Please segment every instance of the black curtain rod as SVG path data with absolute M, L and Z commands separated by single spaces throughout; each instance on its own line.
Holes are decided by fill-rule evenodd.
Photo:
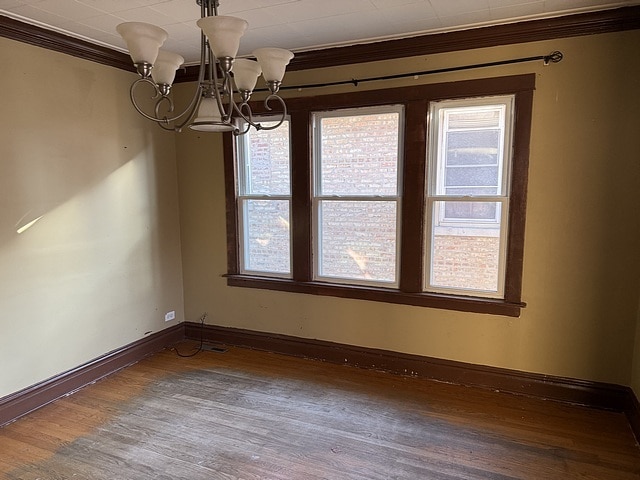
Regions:
M 382 76 L 323 83 L 309 84 L 293 86 L 283 86 L 279 90 L 289 90 L 309 88 L 315 88 L 344 85 L 350 84 L 357 87 L 360 83 L 389 80 L 434 74 L 468 70 L 489 67 L 538 61 L 542 60 L 546 66 L 550 63 L 559 63 L 563 58 L 563 54 L 559 51 L 554 51 L 548 55 L 518 58 L 485 63 L 443 68 L 423 71 Z M 267 91 L 267 89 L 261 89 L 255 91 Z

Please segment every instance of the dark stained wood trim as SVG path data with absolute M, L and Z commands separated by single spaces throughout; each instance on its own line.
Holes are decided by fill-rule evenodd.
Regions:
M 0 15 L 0 36 L 84 59 L 128 71 L 135 72 L 135 68 L 129 55 L 121 52 L 49 30 L 16 20 L 6 16 Z
M 295 281 L 305 282 L 312 280 L 312 241 L 311 211 L 312 207 L 311 198 L 310 172 L 312 167 L 310 162 L 312 148 L 310 142 L 310 116 L 308 111 L 297 111 L 291 113 L 291 129 L 290 134 L 292 139 L 291 164 L 291 177 L 292 197 L 299 200 L 291 202 L 292 254 L 296 261 L 292 262 L 292 274 Z
M 392 289 L 370 287 L 350 285 L 332 284 L 314 281 L 306 282 L 297 282 L 289 279 L 269 278 L 253 276 L 227 274 L 226 278 L 229 286 L 252 288 L 344 298 L 435 308 L 478 313 L 519 317 L 521 308 L 527 306 L 523 303 L 511 303 L 498 299 L 458 296 L 428 293 L 410 293 Z
M 619 385 L 538 374 L 485 366 L 325 341 L 190 322 L 186 322 L 161 331 L 122 347 L 66 372 L 0 399 L 0 427 L 9 423 L 55 400 L 138 361 L 151 354 L 185 339 L 198 340 L 202 337 L 205 341 L 255 349 L 276 353 L 390 372 L 394 374 L 409 375 L 435 380 L 576 404 L 625 412 L 636 438 L 640 441 L 640 403 L 631 388 Z
M 635 409 L 636 423 L 634 430 L 639 439 L 640 429 L 637 420 L 640 410 L 637 399 L 630 388 L 613 384 L 546 375 L 467 363 L 331 342 L 248 330 L 186 322 L 185 335 L 186 339 L 199 340 L 201 335 L 205 341 L 254 349 L 370 369 L 381 370 L 396 374 L 415 376 L 444 382 L 490 389 L 504 392 L 624 412 Z
M 501 25 L 484 27 L 451 32 L 423 35 L 407 38 L 351 46 L 339 47 L 297 53 L 287 68 L 291 71 L 361 63 L 473 49 L 569 37 L 606 33 L 640 28 L 640 5 L 616 9 Z
M 234 286 L 330 296 L 516 317 L 525 305 L 521 300 L 524 234 L 524 213 L 526 205 L 526 188 L 518 193 L 510 213 L 511 228 L 507 254 L 509 268 L 504 300 L 463 296 L 446 295 L 422 292 L 422 267 L 424 195 L 427 122 L 427 106 L 430 101 L 478 96 L 516 94 L 516 125 L 518 129 L 514 141 L 516 153 L 512 182 L 515 187 L 526 187 L 531 120 L 525 117 L 532 112 L 532 93 L 535 88 L 535 74 L 517 75 L 347 93 L 295 98 L 288 102 L 288 110 L 296 121 L 292 122 L 292 138 L 294 142 L 292 160 L 293 172 L 292 219 L 294 242 L 293 279 L 282 279 L 240 274 L 239 265 L 230 257 L 226 284 Z M 403 200 L 400 269 L 400 284 L 398 289 L 392 289 L 336 284 L 313 281 L 312 276 L 310 180 L 309 170 L 311 166 L 310 120 L 312 112 L 338 108 L 348 108 L 402 103 L 406 108 L 405 143 L 405 171 L 403 177 Z M 237 224 L 232 225 L 228 217 L 228 239 L 235 242 L 227 247 L 230 251 L 237 247 Z M 263 104 L 254 101 L 251 108 L 258 114 L 266 113 Z M 232 151 L 227 148 L 225 152 L 225 165 L 233 165 Z M 236 206 L 236 199 L 227 195 L 227 211 Z M 235 192 L 236 185 L 227 183 L 228 191 Z M 227 182 L 236 180 L 227 176 Z
M 509 242 L 507 246 L 507 267 L 505 273 L 505 284 L 504 297 L 507 301 L 516 303 L 521 301 L 521 292 L 524 256 L 526 207 L 527 203 L 529 159 L 533 103 L 533 90 L 516 93 L 514 121 L 513 155 L 511 179 L 509 222 Z
M 421 292 L 423 275 L 422 265 L 424 238 L 424 199 L 426 171 L 427 120 L 428 104 L 426 100 L 410 102 L 406 107 L 404 127 L 404 151 L 402 179 L 401 232 L 400 282 L 398 287 L 402 292 L 415 293 Z
M 153 334 L 105 354 L 84 364 L 7 396 L 0 398 L 0 427 L 17 419 L 61 397 L 69 394 L 112 373 L 136 362 L 149 355 L 180 341 L 184 338 L 184 324 L 179 324 Z
M 298 52 L 288 67 L 289 71 L 303 70 L 433 54 L 503 45 L 630 30 L 640 28 L 640 5 L 614 9 L 529 21 L 411 37 L 356 45 Z M 129 71 L 135 71 L 128 55 L 117 51 L 0 15 L 0 36 Z M 178 72 L 176 82 L 196 81 L 197 77 L 197 66 L 191 66 Z
M 298 52 L 287 67 L 288 71 L 295 71 L 394 59 L 505 45 L 562 38 L 615 32 L 640 28 L 640 5 L 615 9 L 500 25 L 483 27 L 443 33 L 421 35 L 412 37 L 348 46 Z M 175 82 L 196 81 L 199 69 L 194 66 L 179 73 Z
M 640 444 L 640 403 L 637 397 L 634 392 L 631 388 L 627 387 L 628 391 L 626 402 L 625 412 L 631 428 L 635 436 L 637 442 Z
M 415 101 L 448 99 L 506 94 L 530 91 L 535 89 L 535 74 L 523 74 L 448 82 L 443 82 L 402 87 L 348 92 L 343 93 L 292 98 L 286 100 L 287 108 L 290 113 L 299 111 L 305 112 L 326 110 L 332 108 L 352 108 L 376 105 L 383 105 Z M 263 114 L 268 113 L 265 108 L 263 102 L 251 102 L 251 108 L 255 114 Z
M 227 255 L 227 267 L 229 273 L 235 273 L 239 272 L 240 265 L 239 261 L 238 234 L 237 227 L 239 222 L 236 205 L 236 192 L 237 178 L 234 159 L 236 155 L 235 151 L 236 147 L 235 138 L 230 132 L 223 134 L 223 151 L 225 195 L 226 217 Z

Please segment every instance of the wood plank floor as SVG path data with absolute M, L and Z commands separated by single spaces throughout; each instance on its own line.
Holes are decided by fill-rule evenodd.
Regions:
M 171 350 L 164 351 L 0 429 L 0 478 L 27 480 L 71 479 L 118 480 L 280 479 L 284 480 L 463 479 L 640 479 L 640 453 L 624 415 L 558 403 L 244 349 L 231 348 L 225 353 L 203 352 L 192 358 L 180 358 Z

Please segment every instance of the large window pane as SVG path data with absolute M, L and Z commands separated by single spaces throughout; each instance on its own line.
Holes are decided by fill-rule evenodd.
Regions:
M 320 244 L 318 264 L 320 276 L 386 282 L 396 282 L 396 236 L 397 214 L 396 202 L 388 201 L 334 201 L 327 200 L 319 202 L 320 234 Z
M 290 222 L 289 201 L 283 200 L 254 200 L 246 199 L 244 203 L 243 213 L 245 230 L 244 235 L 244 269 L 248 271 L 269 272 L 284 274 L 290 273 L 291 267 L 290 254 L 291 250 L 290 241 Z
M 436 287 L 450 289 L 475 290 L 490 292 L 498 292 L 500 257 L 500 223 L 493 222 L 490 226 L 483 228 L 452 228 L 435 226 L 432 231 L 431 246 L 431 264 L 430 287 Z M 495 214 L 499 222 L 500 216 L 493 213 L 500 211 L 501 206 L 499 202 L 434 202 L 434 212 L 463 210 L 462 214 L 473 212 L 486 212 L 482 215 L 493 219 Z
M 504 292 L 506 240 L 508 236 L 507 213 L 509 206 L 508 176 L 511 159 L 512 96 L 501 96 L 470 99 L 449 100 L 431 103 L 432 130 L 431 137 L 437 140 L 430 149 L 428 207 L 426 214 L 426 244 L 427 248 L 424 289 L 429 291 L 501 298 Z
M 438 139 L 439 137 L 436 169 L 438 173 L 435 193 L 439 195 L 477 195 L 477 188 L 484 188 L 483 195 L 496 195 L 502 193 L 503 176 L 504 172 L 503 165 L 506 107 L 502 105 L 486 105 L 484 106 L 466 106 L 446 108 L 442 109 L 437 122 L 439 126 Z
M 290 173 L 290 135 L 289 122 L 287 119 L 282 125 L 272 130 L 260 130 L 250 129 L 248 133 L 237 139 L 239 161 L 238 166 L 239 189 L 238 196 L 241 241 L 240 246 L 241 272 L 255 275 L 291 277 L 291 240 L 290 217 L 291 188 Z M 266 127 L 276 125 L 265 117 L 258 120 Z
M 244 156 L 245 160 L 242 170 L 244 174 L 241 183 L 242 193 L 246 195 L 290 195 L 290 164 L 289 155 L 290 151 L 289 138 L 289 122 L 285 121 L 281 126 L 274 130 L 258 130 L 252 129 L 244 136 Z M 263 122 L 265 126 L 272 126 L 270 122 Z
M 400 116 L 398 112 L 382 113 L 321 118 L 320 161 L 320 175 L 319 194 L 324 195 L 396 195 L 398 191 L 398 149 Z

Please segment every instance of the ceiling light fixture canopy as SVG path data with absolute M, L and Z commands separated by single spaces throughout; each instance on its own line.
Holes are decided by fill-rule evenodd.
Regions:
M 258 48 L 252 54 L 258 61 L 245 58 L 236 59 L 241 37 L 249 25 L 245 20 L 235 17 L 218 15 L 219 0 L 195 0 L 201 10 L 201 18 L 196 22 L 201 31 L 201 52 L 197 88 L 189 105 L 180 114 L 174 114 L 174 105 L 170 93 L 177 69 L 184 63 L 184 58 L 177 54 L 160 49 L 168 35 L 163 29 L 150 24 L 139 22 L 128 22 L 118 25 L 116 29 L 126 42 L 129 52 L 140 78 L 131 85 L 130 98 L 137 111 L 147 119 L 157 122 L 162 128 L 179 132 L 186 126 L 194 130 L 211 132 L 230 131 L 237 135 L 246 134 L 250 127 L 267 130 L 275 129 L 284 121 L 287 114 L 286 104 L 278 94 L 288 63 L 295 56 L 292 52 L 278 48 Z M 264 77 L 269 93 L 265 101 L 265 109 L 272 110 L 270 102 L 279 103 L 282 117 L 276 123 L 266 127 L 253 120 L 249 100 L 260 75 Z M 152 85 L 155 105 L 152 113 L 147 113 L 136 99 L 139 86 Z M 238 127 L 238 119 L 244 120 L 245 126 L 242 130 Z

